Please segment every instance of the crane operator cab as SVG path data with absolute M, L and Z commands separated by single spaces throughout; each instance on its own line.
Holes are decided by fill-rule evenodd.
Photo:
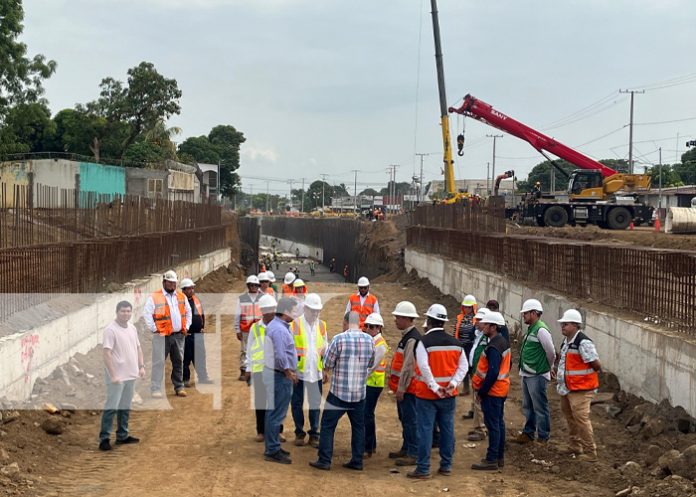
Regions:
M 600 170 L 576 170 L 570 174 L 568 192 L 572 200 L 596 200 L 604 198 L 603 185 L 603 178 Z

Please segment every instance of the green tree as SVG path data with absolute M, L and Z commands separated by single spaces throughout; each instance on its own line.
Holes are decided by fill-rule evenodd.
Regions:
M 191 157 L 197 162 L 201 163 L 218 164 L 221 159 L 219 151 L 210 142 L 207 136 L 200 136 L 196 137 L 190 137 L 180 144 L 178 148 L 179 157 L 184 154 Z
M 682 153 L 681 160 L 682 164 L 691 164 L 692 166 L 696 165 L 696 147 L 694 147 L 689 150 L 683 154 Z
M 135 166 L 139 167 L 146 166 L 155 166 L 163 163 L 166 158 L 167 149 L 150 141 L 142 140 L 130 145 L 123 154 L 123 159 L 131 166 Z
M 412 187 L 410 183 L 406 182 L 399 182 L 389 181 L 386 187 L 380 190 L 380 195 L 387 196 L 393 191 L 396 196 L 406 195 L 412 193 Z
M 541 183 L 542 191 L 550 191 L 550 171 L 553 166 L 550 161 L 545 161 L 536 165 L 530 172 L 527 180 L 518 182 L 518 189 L 523 192 L 527 191 L 531 191 L 537 181 Z M 564 184 L 567 188 L 567 178 L 555 169 L 555 176 L 556 188 L 561 190 L 565 189 Z M 559 159 L 555 161 L 568 175 L 577 168 L 577 167 L 564 160 Z
M 56 62 L 52 60 L 47 60 L 44 55 L 38 54 L 31 58 L 27 55 L 27 46 L 17 40 L 23 31 L 24 13 L 21 0 L 5 0 L 0 3 L 0 123 L 2 123 L 10 107 L 17 104 L 38 102 L 43 94 L 42 81 L 48 78 L 55 72 Z
M 359 193 L 359 195 L 372 196 L 379 196 L 380 194 L 381 193 L 377 191 L 372 188 L 367 188 L 365 189 Z
M 51 150 L 56 129 L 55 123 L 51 119 L 50 112 L 44 103 L 27 103 L 16 105 L 7 111 L 4 124 L 0 133 L 0 150 L 5 153 L 41 152 Z
M 667 164 L 663 164 L 661 168 L 662 170 L 662 187 L 682 186 L 684 184 L 678 172 L 678 166 L 682 164 L 675 164 L 674 166 Z M 651 177 L 651 182 L 652 188 L 657 188 L 660 183 L 660 166 L 654 166 L 649 169 L 648 173 Z
M 57 124 L 53 149 L 83 155 L 92 155 L 97 162 L 103 158 L 120 159 L 122 154 L 122 144 L 128 133 L 129 128 L 127 124 L 119 121 L 111 122 L 104 117 L 92 113 L 85 107 L 79 105 L 74 109 L 64 109 L 57 113 L 53 120 Z

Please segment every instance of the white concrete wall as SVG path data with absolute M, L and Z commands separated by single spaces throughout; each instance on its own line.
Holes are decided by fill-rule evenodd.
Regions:
M 76 189 L 76 177 L 79 173 L 79 162 L 60 159 L 42 159 L 31 161 L 31 168 L 34 174 L 34 183 L 46 186 L 57 187 L 65 189 Z
M 58 366 L 66 363 L 77 353 L 87 353 L 101 342 L 103 328 L 114 319 L 116 304 L 121 300 L 129 300 L 134 306 L 133 322 L 138 319 L 149 294 L 161 287 L 161 274 L 153 274 L 139 280 L 128 283 L 124 292 L 109 294 L 94 294 L 92 304 L 29 330 L 19 330 L 14 334 L 0 338 L 0 397 L 4 396 L 11 400 L 25 400 L 29 398 L 36 379 L 48 377 Z M 229 249 L 222 249 L 199 257 L 199 259 L 181 264 L 175 268 L 180 280 L 186 277 L 196 280 L 231 262 L 231 254 Z M 79 298 L 82 302 L 85 296 L 80 294 Z M 70 298 L 64 294 L 61 298 Z
M 298 248 L 300 257 L 311 257 L 320 261 L 323 261 L 323 248 L 304 244 L 301 243 L 262 234 L 260 238 L 260 245 L 271 247 L 272 240 L 278 240 L 276 247 L 277 250 L 294 254 Z
M 489 272 L 469 267 L 461 263 L 413 250 L 406 249 L 405 262 L 407 270 L 415 269 L 420 276 L 427 279 L 443 293 L 451 295 L 460 300 L 467 294 L 471 293 L 483 302 L 492 298 L 498 300 L 509 324 L 520 323 L 519 309 L 526 298 L 538 298 L 544 307 L 543 319 L 551 329 L 556 347 L 560 349 L 562 337 L 557 321 L 566 308 L 579 308 L 586 323 L 585 332 L 595 343 L 604 368 L 617 376 L 624 390 L 654 402 L 659 402 L 666 399 L 674 406 L 681 406 L 696 418 L 696 342 L 687 340 L 685 336 L 673 335 L 642 322 L 633 321 L 619 317 L 612 313 L 588 308 L 584 304 L 550 292 L 532 289 Z

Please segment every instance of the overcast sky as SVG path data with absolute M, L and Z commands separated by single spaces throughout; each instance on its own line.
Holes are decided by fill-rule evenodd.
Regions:
M 176 79 L 183 93 L 181 114 L 169 122 L 182 128 L 184 137 L 207 134 L 214 125 L 231 124 L 246 135 L 240 171 L 244 190 L 266 190 L 266 182 L 251 177 L 316 180 L 324 172 L 329 182 L 346 182 L 352 191 L 354 169 L 358 169 L 358 191 L 369 185 L 383 187 L 387 180 L 386 166 L 398 163 L 397 179 L 408 182 L 420 163 L 413 153 L 432 153 L 424 159 L 426 180 L 439 178 L 442 156 L 430 0 L 23 0 L 26 13 L 24 38 L 31 54 L 42 53 L 58 62 L 58 72 L 45 84 L 52 111 L 97 98 L 99 80 L 108 75 L 125 81 L 127 69 L 145 60 L 153 62 L 160 73 Z M 647 89 L 635 97 L 634 156 L 639 163 L 657 163 L 659 146 L 667 163 L 685 151 L 685 140 L 696 139 L 696 28 L 696 2 L 685 0 L 439 0 L 448 102 L 453 105 L 469 92 L 504 113 L 596 158 L 628 158 L 629 98 L 618 89 Z M 486 163 L 492 159 L 492 140 L 484 136 L 498 131 L 472 119 L 452 117 L 453 138 L 466 126 L 466 156 L 457 159 L 455 173 L 458 179 L 486 178 Z M 520 179 L 543 158 L 526 143 L 508 134 L 498 142 L 496 172 L 515 168 Z M 288 184 L 274 180 L 269 187 L 273 193 L 288 192 Z

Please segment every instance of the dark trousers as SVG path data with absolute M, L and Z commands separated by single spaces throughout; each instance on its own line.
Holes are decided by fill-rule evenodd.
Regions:
M 178 392 L 184 388 L 183 375 L 183 363 L 185 336 L 180 332 L 167 336 L 163 336 L 153 332 L 152 341 L 152 355 L 151 392 L 161 391 L 165 367 L 165 361 L 168 356 L 171 360 L 172 366 L 171 379 L 174 389 Z
M 365 398 L 357 402 L 344 402 L 329 391 L 321 418 L 320 439 L 318 453 L 318 463 L 330 465 L 332 460 L 335 430 L 339 421 L 343 415 L 347 413 L 351 426 L 351 448 L 352 456 L 350 462 L 362 467 L 365 442 L 365 433 L 364 420 Z
M 451 470 L 453 456 L 455 448 L 454 419 L 456 404 L 456 397 L 451 397 L 442 399 L 431 400 L 416 398 L 416 405 L 418 416 L 419 445 L 416 472 L 423 474 L 430 473 L 430 463 L 432 439 L 436 426 L 440 428 L 439 440 L 440 469 Z
M 484 422 L 488 430 L 489 444 L 486 455 L 486 461 L 496 461 L 500 459 L 504 459 L 505 437 L 504 406 L 506 398 L 487 395 L 481 398 L 481 405 L 484 416 Z
M 380 387 L 366 386 L 365 413 L 365 452 L 371 454 L 375 452 L 377 447 L 376 436 L 375 410 L 380 396 L 384 387 Z
M 194 333 L 186 336 L 185 340 L 185 344 L 183 364 L 183 381 L 187 383 L 190 379 L 190 365 L 193 363 L 198 380 L 208 380 L 208 374 L 206 368 L 206 360 L 205 337 L 204 333 Z
M 291 411 L 293 420 L 295 424 L 295 434 L 303 437 L 307 434 L 304 430 L 304 416 L 303 407 L 305 390 L 307 394 L 309 407 L 308 414 L 310 427 L 308 433 L 311 436 L 319 436 L 319 431 L 320 411 L 322 392 L 322 381 L 314 382 L 308 382 L 300 380 L 293 387 L 293 391 L 291 403 Z
M 419 440 L 416 409 L 416 398 L 414 394 L 405 393 L 403 401 L 397 402 L 397 409 L 398 417 L 402 425 L 402 435 L 403 441 L 401 450 L 406 452 L 409 457 L 418 457 L 418 446 Z

